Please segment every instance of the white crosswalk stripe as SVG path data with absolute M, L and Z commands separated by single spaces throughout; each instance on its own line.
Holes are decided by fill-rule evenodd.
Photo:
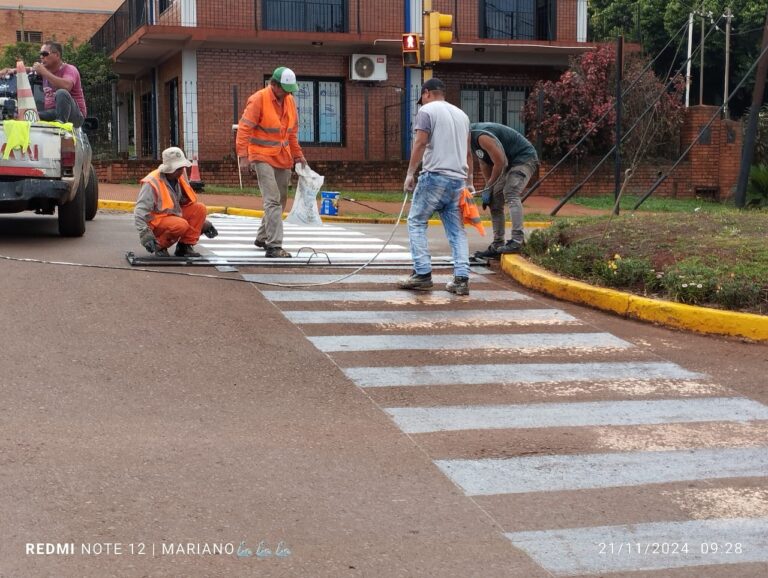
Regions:
M 384 246 L 385 240 L 373 237 L 335 225 L 309 226 L 301 226 L 284 223 L 283 248 L 298 257 L 310 257 L 309 248 L 320 253 L 317 260 L 327 257 L 332 263 L 365 261 L 376 258 L 376 262 L 396 261 L 400 262 L 409 260 L 411 256 L 407 246 L 395 243 Z M 239 259 L 245 258 L 266 259 L 264 249 L 257 247 L 253 244 L 262 219 L 227 215 L 211 215 L 209 218 L 219 232 L 219 236 L 213 239 L 201 238 L 197 244 L 215 257 Z M 433 255 L 434 263 L 450 263 L 453 259 L 448 255 Z M 272 264 L 280 260 L 269 259 Z M 298 251 L 303 249 L 302 253 L 297 255 Z
M 395 291 L 391 286 L 401 275 L 366 272 L 344 280 L 343 285 L 365 284 L 366 290 L 345 290 L 332 286 L 262 291 L 290 321 L 302 327 L 311 343 L 334 359 L 349 379 L 376 401 L 398 427 L 413 439 L 447 477 L 494 516 L 494 508 L 534 501 L 555 492 L 567 492 L 577 508 L 581 492 L 617 492 L 631 503 L 639 496 L 652 496 L 663 504 L 673 499 L 656 487 L 698 493 L 698 485 L 727 489 L 736 479 L 765 480 L 768 468 L 768 407 L 711 382 L 707 375 L 645 354 L 642 347 L 607 333 L 585 330 L 586 322 L 566 312 L 542 306 L 535 298 L 499 285 L 491 275 L 473 279 L 471 295 L 461 298 L 448 294 L 439 285 L 451 277 L 434 275 L 434 292 Z M 654 570 L 662 578 L 666 570 L 707 565 L 739 568 L 740 564 L 768 562 L 768 492 L 752 516 L 734 508 L 709 519 L 680 520 L 659 505 L 642 520 L 626 519 L 626 524 L 605 525 L 600 511 L 586 510 L 578 526 L 564 529 L 546 515 L 518 522 L 525 531 L 510 531 L 500 522 L 511 545 L 523 551 L 555 577 Z M 294 284 L 333 282 L 334 275 L 247 273 L 247 280 Z M 225 255 L 250 238 L 240 230 L 223 242 L 206 246 Z M 489 395 L 502 399 L 509 394 L 521 399 L 536 395 L 537 403 L 486 403 Z M 367 240 L 335 254 L 364 254 L 372 243 Z M 686 553 L 651 555 L 645 548 L 683 548 Z M 316 232 L 333 245 L 343 244 L 324 226 Z M 631 441 L 658 439 L 661 447 L 627 446 Z M 551 449 L 551 439 L 567 439 L 566 451 Z M 478 351 L 496 356 L 493 363 L 477 363 Z M 459 395 L 462 405 L 444 402 Z M 516 455 L 518 441 L 528 449 Z M 344 235 L 351 244 L 359 236 Z

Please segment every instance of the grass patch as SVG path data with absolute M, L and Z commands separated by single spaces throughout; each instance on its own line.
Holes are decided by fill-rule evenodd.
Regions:
M 652 212 L 697 212 L 701 211 L 708 212 L 720 212 L 729 210 L 726 205 L 706 199 L 677 199 L 651 196 L 640 206 L 639 211 Z M 616 200 L 611 194 L 595 197 L 575 197 L 569 202 L 593 209 L 612 210 Z M 620 211 L 631 211 L 641 196 L 637 195 L 623 195 L 620 204 Z
M 534 262 L 559 274 L 597 285 L 614 287 L 640 294 L 679 302 L 768 315 L 768 248 L 765 241 L 768 228 L 768 213 L 759 211 L 740 211 L 724 208 L 716 212 L 631 213 L 614 217 L 561 218 L 548 229 L 534 231 L 526 247 L 526 255 Z

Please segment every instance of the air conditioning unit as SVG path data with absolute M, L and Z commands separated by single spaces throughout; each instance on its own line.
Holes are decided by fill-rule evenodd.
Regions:
M 385 55 L 353 54 L 350 61 L 350 77 L 352 80 L 371 81 L 386 81 L 388 77 L 387 74 L 387 56 Z

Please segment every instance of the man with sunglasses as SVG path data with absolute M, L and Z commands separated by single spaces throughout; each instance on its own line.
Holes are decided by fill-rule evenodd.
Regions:
M 79 71 L 76 67 L 62 61 L 62 45 L 56 42 L 48 42 L 42 45 L 39 55 L 41 60 L 26 70 L 38 74 L 43 80 L 44 104 L 44 110 L 39 112 L 40 119 L 48 121 L 59 121 L 65 123 L 71 122 L 76 129 L 82 125 L 87 112 Z M 15 73 L 15 68 L 0 70 L 0 77 Z

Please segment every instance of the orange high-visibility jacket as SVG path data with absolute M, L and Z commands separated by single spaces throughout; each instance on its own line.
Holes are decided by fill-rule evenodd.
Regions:
M 270 86 L 253 94 L 249 99 L 238 127 L 237 150 L 238 156 L 247 156 L 251 161 L 259 157 L 277 157 L 284 149 L 288 149 L 293 157 L 299 156 L 300 152 L 297 139 L 298 129 L 298 117 L 294 97 L 290 94 L 286 94 L 283 101 L 284 118 L 281 118 L 274 104 Z M 296 143 L 292 147 L 291 139 Z M 243 150 L 245 144 L 247 149 Z
M 160 170 L 155 170 L 141 180 L 142 183 L 148 183 L 154 191 L 155 195 L 155 210 L 150 213 L 152 217 L 149 224 L 154 224 L 160 219 L 166 216 L 173 215 L 179 216 L 175 210 L 175 203 L 165 179 L 161 177 Z M 188 183 L 183 173 L 178 180 L 185 194 L 189 199 L 191 203 L 197 202 L 196 194 L 192 188 Z

